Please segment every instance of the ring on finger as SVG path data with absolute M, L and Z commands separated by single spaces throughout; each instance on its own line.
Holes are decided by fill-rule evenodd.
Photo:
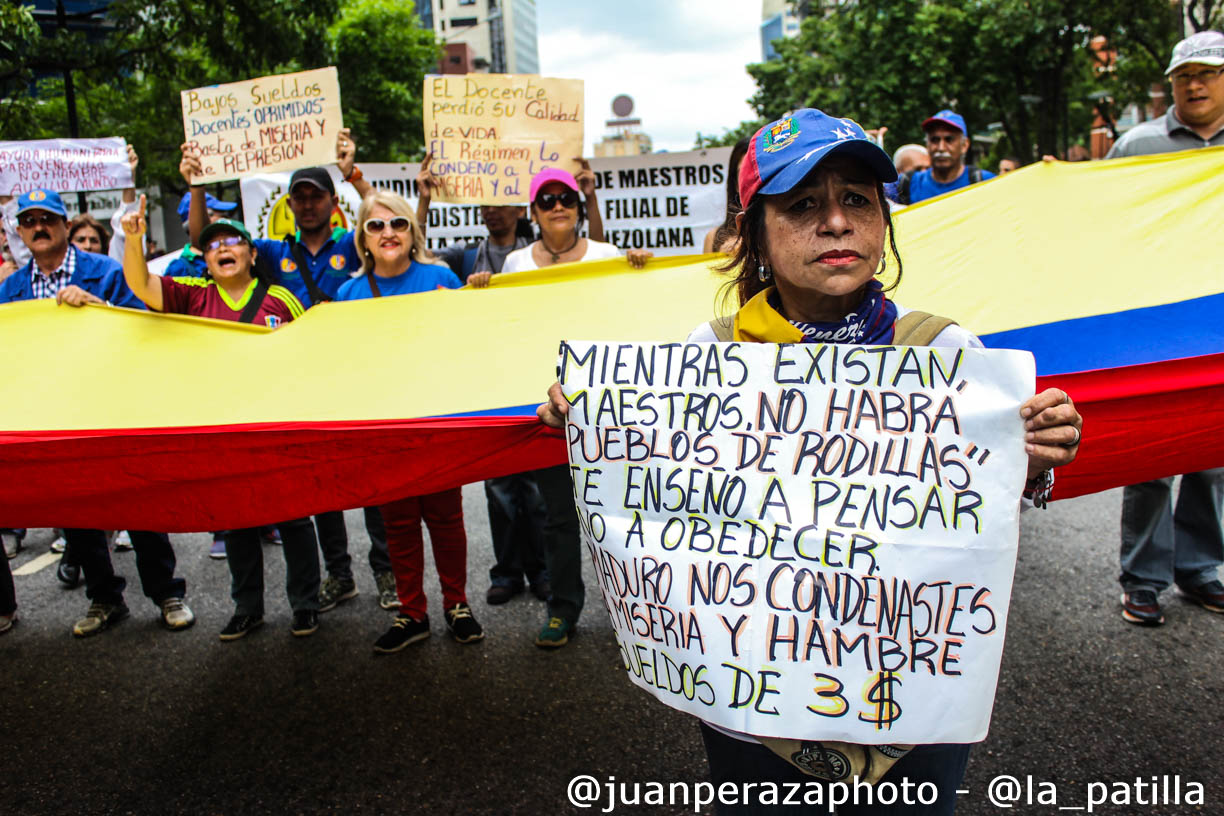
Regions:
M 1076 446 L 1080 443 L 1082 436 L 1080 429 L 1078 427 L 1072 426 L 1073 431 L 1075 432 L 1075 436 L 1070 442 L 1062 443 L 1062 446 L 1068 448 L 1072 448 Z

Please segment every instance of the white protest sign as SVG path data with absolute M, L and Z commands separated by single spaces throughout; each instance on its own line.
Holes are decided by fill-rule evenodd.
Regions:
M 717 148 L 691 152 L 591 159 L 591 165 L 596 177 L 597 199 L 603 219 L 606 240 L 622 248 L 649 248 L 658 256 L 700 253 L 705 233 L 722 223 L 725 209 L 726 166 L 731 148 Z M 279 239 L 295 230 L 287 195 L 289 173 L 247 175 L 240 183 L 246 225 L 255 236 Z M 430 248 L 479 240 L 487 236 L 477 204 L 444 204 L 434 200 L 430 208 L 427 235 Z M 376 188 L 388 190 L 409 199 L 415 207 L 417 195 L 415 180 L 419 164 L 360 163 L 364 178 Z M 361 201 L 352 186 L 340 180 L 332 164 L 333 176 L 340 202 L 332 221 L 350 229 Z
M 761 736 L 884 744 L 980 741 L 988 729 L 1002 648 L 1018 539 L 1019 503 L 1027 469 L 1019 407 L 1034 390 L 1035 370 L 1031 353 L 1005 350 L 768 344 L 613 344 L 563 343 L 559 380 L 572 406 L 566 434 L 582 533 L 629 677 L 664 703 L 729 729 Z
M 40 140 L 0 142 L 0 193 L 16 196 L 37 188 L 49 189 L 59 193 L 85 191 L 126 189 L 134 186 L 125 140 L 119 137 L 82 139 L 61 138 Z
M 201 183 L 233 179 L 257 172 L 269 172 L 336 162 L 336 132 L 343 127 L 337 71 L 333 67 L 181 91 L 185 141 L 200 151 L 204 174 L 198 179 Z

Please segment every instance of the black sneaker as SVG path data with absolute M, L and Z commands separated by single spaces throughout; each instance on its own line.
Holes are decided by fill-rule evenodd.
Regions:
M 221 641 L 232 641 L 245 637 L 248 633 L 262 625 L 264 621 L 261 616 L 241 615 L 235 614 L 221 631 L 219 635 Z
M 1213 580 L 1197 587 L 1191 588 L 1178 587 L 1179 594 L 1186 599 L 1199 604 L 1209 611 L 1220 613 L 1224 613 L 1224 583 L 1218 580 Z
M 484 632 L 480 624 L 476 621 L 468 604 L 462 603 L 445 612 L 446 624 L 453 638 L 458 642 L 464 644 L 476 642 L 484 638 Z
M 353 578 L 342 579 L 329 576 L 322 583 L 318 596 L 319 604 L 319 612 L 326 612 L 335 608 L 338 604 L 356 597 L 359 593 Z
M 1157 626 L 1165 623 L 1156 591 L 1141 589 L 1123 593 L 1121 598 L 1123 618 L 1127 621 L 1135 624 L 1147 626 Z
M 71 589 L 76 587 L 80 582 L 80 567 L 75 564 L 68 563 L 64 557 L 61 557 L 56 570 L 56 577 L 66 588 Z
M 397 652 L 412 643 L 426 639 L 430 636 L 429 621 L 427 614 L 421 621 L 406 615 L 398 615 L 387 632 L 374 643 L 374 653 L 379 654 L 389 654 Z
M 319 615 L 317 610 L 294 610 L 291 626 L 291 634 L 296 637 L 302 637 L 309 636 L 315 633 L 319 626 Z

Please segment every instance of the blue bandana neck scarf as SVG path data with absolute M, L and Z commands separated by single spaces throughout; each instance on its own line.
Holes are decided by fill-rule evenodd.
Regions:
M 892 342 L 897 314 L 897 306 L 884 296 L 882 284 L 877 280 L 872 280 L 868 286 L 866 296 L 857 308 L 839 321 L 811 323 L 794 320 L 788 321 L 804 334 L 803 342 L 867 345 L 886 345 Z M 777 309 L 778 303 L 770 303 Z

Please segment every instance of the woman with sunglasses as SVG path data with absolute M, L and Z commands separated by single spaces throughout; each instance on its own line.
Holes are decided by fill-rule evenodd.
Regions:
M 530 270 L 558 264 L 619 257 L 622 253 L 613 245 L 583 237 L 580 233 L 586 214 L 578 183 L 573 175 L 559 168 L 548 168 L 537 174 L 532 180 L 530 191 L 532 216 L 539 228 L 539 239 L 529 245 L 508 255 L 501 271 L 505 273 Z M 625 255 L 635 268 L 642 268 L 653 253 L 646 250 L 631 249 Z
M 143 236 L 146 230 L 145 199 L 142 195 L 138 210 L 123 217 L 122 226 L 126 236 L 124 276 L 131 289 L 151 310 L 257 324 L 274 328 L 301 316 L 305 309 L 289 290 L 279 286 L 260 263 L 250 235 L 242 223 L 224 218 L 206 226 L 197 243 L 207 268 L 204 278 L 172 278 L 150 274 L 143 252 Z M 292 611 L 291 634 L 299 637 L 313 634 L 318 629 L 318 596 L 321 582 L 317 537 L 309 517 L 278 523 L 286 566 L 286 588 Z M 264 609 L 263 553 L 259 527 L 225 531 L 224 535 L 235 613 L 219 634 L 222 641 L 238 640 L 263 623 Z
M 390 629 L 373 644 L 376 654 L 390 654 L 431 636 L 426 597 L 423 588 L 424 548 L 422 521 L 427 526 L 442 593 L 445 623 L 454 640 L 465 645 L 483 639 L 484 631 L 473 615 L 466 596 L 467 546 L 460 486 L 443 491 L 391 501 L 380 508 L 385 524 L 386 538 L 400 609 Z M 341 285 L 335 300 L 348 301 L 460 288 L 459 278 L 429 252 L 409 202 L 397 195 L 379 190 L 365 197 L 358 211 L 355 245 L 362 262 L 361 274 Z

